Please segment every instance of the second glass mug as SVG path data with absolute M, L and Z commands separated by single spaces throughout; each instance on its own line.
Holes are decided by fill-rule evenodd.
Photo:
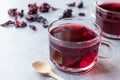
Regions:
M 96 10 L 95 14 L 96 12 L 95 16 L 96 14 L 95 18 L 96 16 L 96 22 L 101 28 L 103 32 L 102 35 L 107 38 L 114 39 L 120 39 L 120 0 L 98 0 L 95 5 Z
M 98 60 L 99 50 L 100 46 L 103 46 L 100 48 L 106 48 L 106 50 L 103 50 L 103 55 L 106 54 L 104 55 L 108 54 L 106 55 L 108 56 L 101 56 L 104 57 L 108 58 L 111 57 L 111 54 L 109 54 L 112 50 L 112 44 L 110 42 L 104 41 L 101 40 L 101 30 L 99 26 L 95 23 L 91 21 L 86 19 L 72 18 L 67 18 L 63 19 L 57 20 L 50 24 L 49 29 L 48 27 L 49 37 L 49 43 L 50 55 L 50 59 L 58 69 L 64 72 L 76 74 L 79 74 L 84 73 L 89 71 L 93 68 L 95 64 L 99 59 Z M 109 52 L 104 52 L 106 51 L 111 51 Z

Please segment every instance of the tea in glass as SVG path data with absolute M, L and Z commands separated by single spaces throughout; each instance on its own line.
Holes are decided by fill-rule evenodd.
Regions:
M 107 0 L 103 1 L 104 0 L 100 0 L 97 2 L 96 11 L 96 23 L 100 26 L 103 31 L 103 36 L 108 37 L 106 38 L 116 39 L 120 39 L 120 1 Z
M 99 47 L 102 41 L 101 40 L 101 30 L 99 26 L 95 23 L 91 21 L 86 19 L 70 18 L 64 18 L 66 19 L 62 19 L 52 22 L 54 23 L 51 23 L 48 30 L 49 32 L 49 43 L 50 55 L 50 59 L 59 70 L 69 73 L 79 74 L 80 73 L 84 73 L 90 71 L 94 66 L 96 62 L 98 57 Z M 108 47 L 109 47 L 109 44 L 106 45 L 106 43 L 104 43 L 106 47 Z

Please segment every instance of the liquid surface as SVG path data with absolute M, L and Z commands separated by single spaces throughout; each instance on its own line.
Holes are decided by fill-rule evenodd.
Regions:
M 99 5 L 100 7 L 107 10 L 116 12 L 120 12 L 120 3 L 112 2 L 105 2 L 107 3 L 103 3 Z
M 65 41 L 72 42 L 78 42 L 90 40 L 96 37 L 96 34 L 91 30 L 82 25 L 72 24 L 65 24 L 67 25 L 62 25 L 52 30 L 51 33 L 55 38 Z

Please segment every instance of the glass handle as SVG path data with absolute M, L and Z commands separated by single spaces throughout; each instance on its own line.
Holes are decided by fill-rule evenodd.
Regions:
M 108 41 L 102 40 L 99 48 L 99 53 L 98 60 L 101 61 L 107 61 L 108 62 L 112 60 L 113 56 L 112 53 L 113 55 L 113 44 L 112 43 Z

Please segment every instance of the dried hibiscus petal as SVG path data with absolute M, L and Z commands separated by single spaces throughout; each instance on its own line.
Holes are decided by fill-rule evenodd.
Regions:
M 24 15 L 24 10 L 21 10 L 20 17 L 23 17 Z
M 29 15 L 33 14 L 37 14 L 37 10 L 38 8 L 36 4 L 37 3 L 32 3 L 34 4 L 28 4 L 29 11 L 28 12 Z
M 63 16 L 59 19 L 63 18 L 67 18 L 72 17 L 72 9 L 68 9 L 64 11 Z
M 78 4 L 78 8 L 83 8 L 83 2 L 82 1 Z
M 24 17 L 29 21 L 36 21 L 36 19 L 40 16 L 36 15 L 38 14 L 30 15 L 29 14 Z
M 58 10 L 59 9 L 51 6 L 51 10 L 56 11 L 54 10 Z
M 72 3 L 67 4 L 69 7 L 73 7 L 77 4 L 74 2 Z
M 48 28 L 49 25 L 47 24 L 43 24 L 44 29 L 45 28 Z
M 34 4 L 28 4 L 28 6 L 29 10 L 36 9 L 37 9 L 37 7 L 36 3 L 32 3 Z
M 17 8 L 12 8 L 14 9 L 9 9 L 8 12 L 9 15 L 13 17 L 18 16 L 23 17 L 24 15 L 24 10 L 21 10 L 21 12 L 17 11 Z
M 36 21 L 39 22 L 44 23 L 42 24 L 46 24 L 48 22 L 47 19 L 41 16 L 37 17 Z
M 14 17 L 16 14 L 17 8 L 12 8 L 14 9 L 9 9 L 8 12 L 9 15 Z
M 23 28 L 27 26 L 27 23 L 23 21 L 22 22 L 18 21 L 16 21 L 15 24 L 16 27 L 19 28 Z
M 47 3 L 42 3 L 39 8 L 39 11 L 42 12 L 48 12 L 50 10 L 51 6 Z
M 29 10 L 28 13 L 29 15 L 36 14 L 37 14 L 37 10 L 35 9 L 31 10 Z
M 80 13 L 77 15 L 81 16 L 85 16 L 85 13 Z
M 14 21 L 8 20 L 10 21 L 4 22 L 6 23 L 1 24 L 1 26 L 6 27 L 11 26 L 9 25 L 14 25 Z
M 42 23 L 43 23 L 43 27 L 46 28 L 48 27 L 48 23 L 47 19 L 41 16 L 37 18 L 36 21 Z
M 35 31 L 37 30 L 35 25 L 29 25 L 30 28 Z

